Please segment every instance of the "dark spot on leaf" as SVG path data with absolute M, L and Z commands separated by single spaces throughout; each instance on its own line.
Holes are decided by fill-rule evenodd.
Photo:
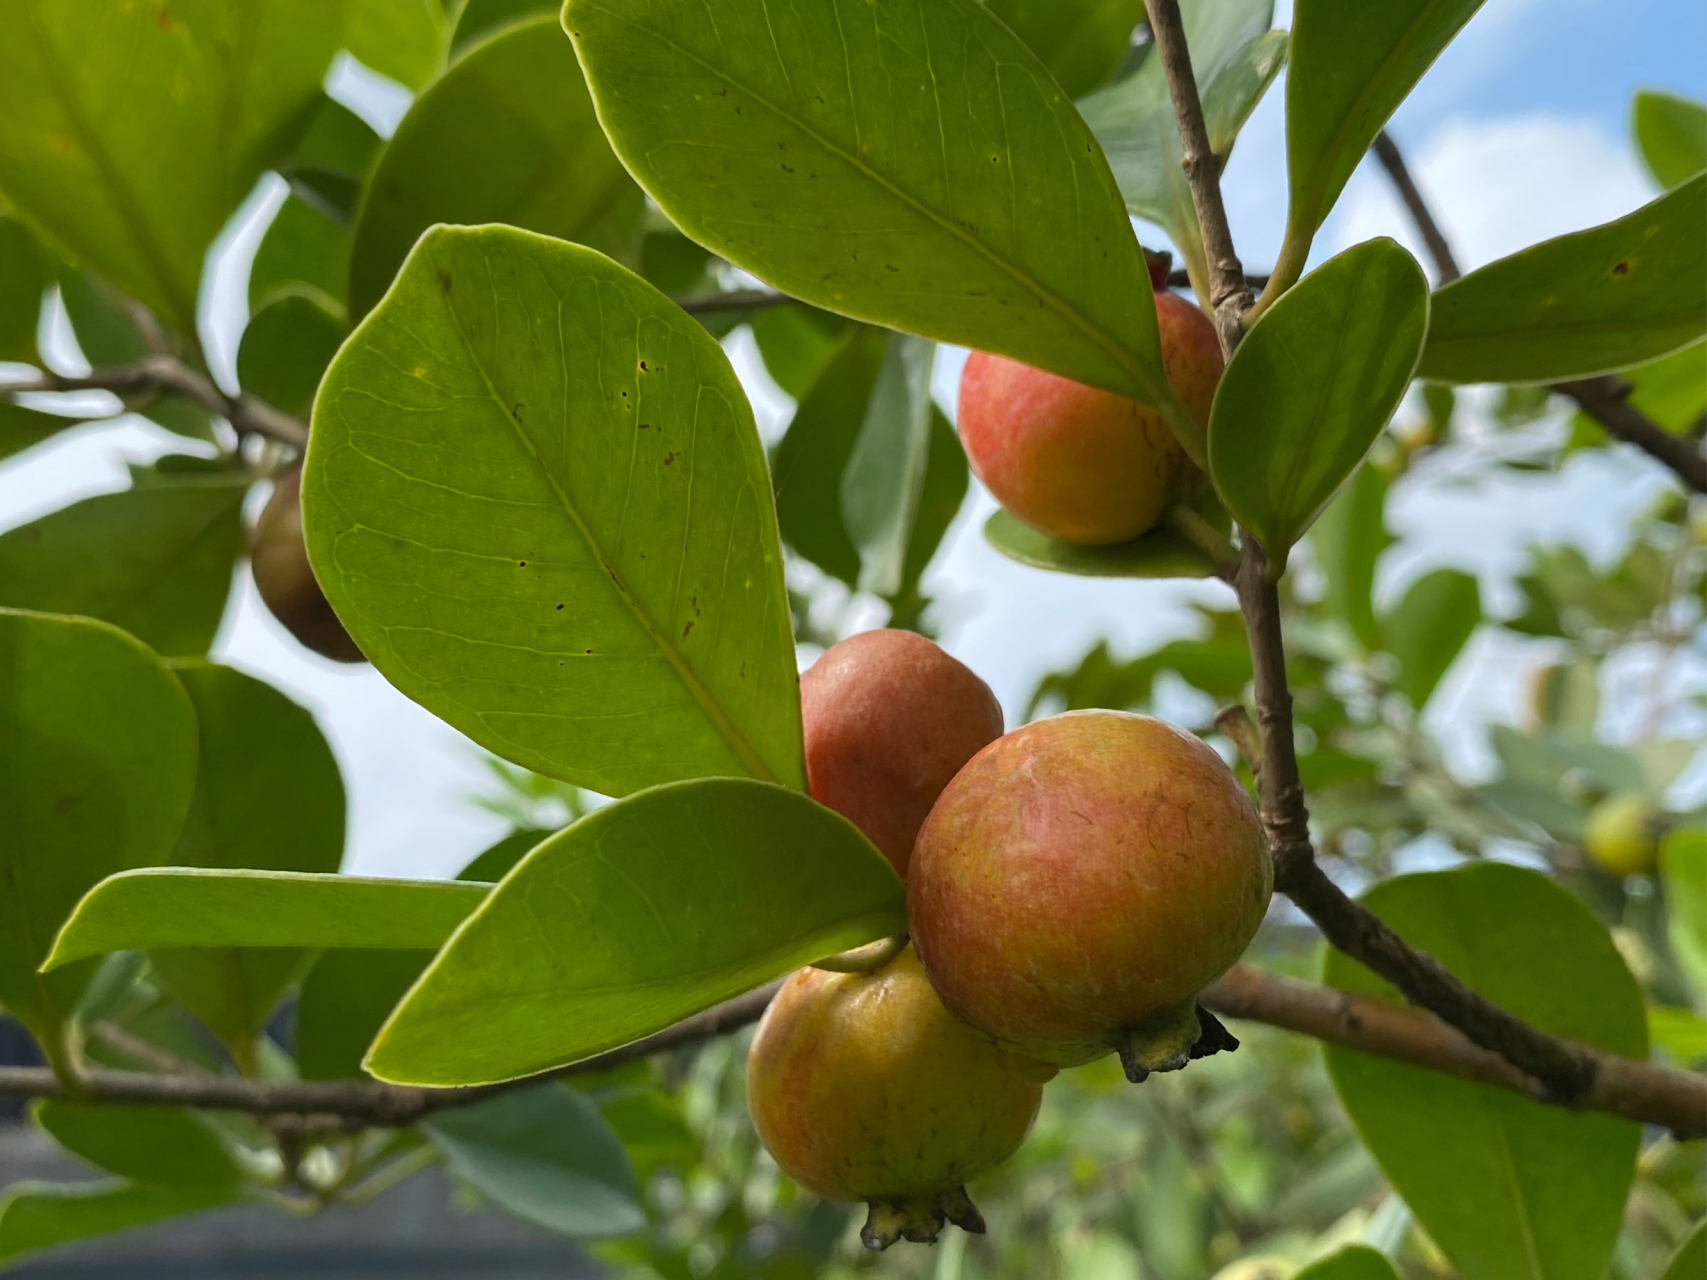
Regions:
M 513 407 L 511 411 L 511 415 L 518 424 L 522 424 L 522 411 L 525 402 L 518 402 Z
M 645 360 L 641 360 L 639 363 L 639 369 L 643 372 L 651 372 Z
M 682 638 L 686 639 L 694 626 L 694 622 L 690 619 L 685 625 L 682 632 Z
M 666 466 L 670 466 L 678 455 L 677 452 L 672 450 L 666 453 L 662 465 Z
M 697 603 L 697 593 L 690 596 L 690 605 L 696 617 L 700 615 L 701 611 Z
M 584 651 L 586 655 L 592 655 L 594 651 L 592 649 L 588 649 Z
M 638 424 L 638 429 L 649 429 L 649 424 L 643 423 Z
M 886 263 L 885 266 L 888 271 L 899 273 L 900 269 L 896 265 Z
M 559 611 L 563 610 L 565 606 L 561 602 L 555 607 Z
M 795 172 L 794 168 L 785 163 L 780 166 L 784 171 L 791 174 Z
M 527 561 L 523 560 L 518 562 L 518 567 L 526 567 Z
M 1628 274 L 1631 268 L 1631 263 L 1627 260 L 1622 260 L 1614 264 L 1611 272 L 1616 276 L 1623 276 Z

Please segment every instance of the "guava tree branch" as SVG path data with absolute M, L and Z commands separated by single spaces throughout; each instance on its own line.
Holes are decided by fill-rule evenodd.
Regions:
M 1467 987 L 1431 956 L 1408 945 L 1374 913 L 1342 892 L 1317 866 L 1296 755 L 1276 571 L 1256 538 L 1241 528 L 1240 563 L 1233 577 L 1251 653 L 1257 720 L 1253 761 L 1262 821 L 1274 865 L 1276 889 L 1290 897 L 1334 945 L 1395 986 L 1409 1001 L 1433 1012 L 1477 1043 L 1533 1077 L 1552 1099 L 1572 1104 L 1592 1092 L 1597 1063 L 1581 1049 L 1537 1030 Z M 1219 170 L 1210 151 L 1177 0 L 1145 0 L 1175 110 L 1185 168 L 1205 242 L 1223 354 L 1230 361 L 1243 333 L 1243 313 L 1252 305 L 1232 243 L 1219 182 Z
M 301 450 L 306 446 L 308 433 L 305 425 L 260 399 L 245 393 L 229 397 L 202 373 L 167 353 L 155 353 L 129 364 L 95 369 L 89 375 L 73 377 L 48 372 L 33 380 L 0 384 L 0 392 L 11 394 L 30 392 L 66 392 L 100 390 L 111 392 L 126 400 L 142 396 L 167 395 L 190 401 L 213 415 L 225 418 L 239 434 L 264 436 Z
M 1707 460 L 1694 440 L 1669 433 L 1628 402 L 1631 384 L 1615 375 L 1602 376 L 1551 383 L 1549 390 L 1570 398 L 1612 436 L 1637 447 L 1671 469 L 1686 486 L 1698 492 L 1707 492 Z M 1456 259 L 1425 198 L 1414 183 L 1399 149 L 1384 129 L 1377 135 L 1372 149 L 1400 196 L 1435 265 L 1438 285 L 1451 283 L 1462 275 Z
M 493 1086 L 456 1089 L 421 1089 L 362 1081 L 263 1081 L 191 1071 L 141 1072 L 98 1069 L 85 1073 L 72 1093 L 46 1068 L 0 1068 L 0 1094 L 76 1098 L 116 1104 L 163 1103 L 297 1119 L 291 1132 L 308 1136 L 370 1126 L 390 1127 L 410 1124 L 444 1108 L 459 1106 L 549 1078 L 592 1073 L 735 1031 L 759 1019 L 778 987 L 773 983 L 706 1011 L 647 1038 L 553 1072 Z M 1402 1062 L 1511 1090 L 1543 1102 L 1557 1102 L 1535 1080 L 1426 1013 L 1239 965 L 1201 995 L 1205 1006 L 1228 1017 L 1261 1023 Z M 1671 1129 L 1682 1137 L 1707 1137 L 1707 1078 L 1575 1045 L 1597 1064 L 1594 1087 L 1571 1105 L 1610 1112 Z

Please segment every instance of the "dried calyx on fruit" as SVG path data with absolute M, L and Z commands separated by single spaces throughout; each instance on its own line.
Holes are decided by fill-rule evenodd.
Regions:
M 874 630 L 850 637 L 829 648 L 801 678 L 801 700 L 809 794 L 839 812 L 859 826 L 904 878 L 917 830 L 943 788 L 976 751 L 1002 734 L 1002 708 L 984 681 L 926 637 L 903 630 Z
M 304 544 L 300 503 L 301 472 L 299 467 L 276 478 L 272 493 L 250 533 L 249 544 L 251 571 L 259 594 L 272 615 L 302 644 L 316 653 L 340 662 L 357 663 L 367 660 L 338 619 L 313 574 Z
M 943 792 L 918 835 L 909 876 L 909 917 L 914 946 L 947 1008 L 1018 1055 L 1058 1066 L 1075 1065 L 1117 1051 L 1133 1081 L 1238 1043 L 1195 998 L 1238 959 L 1263 919 L 1273 885 L 1254 804 L 1213 748 L 1186 731 L 1150 717 L 1111 711 L 1079 711 L 1044 719 L 1011 732 L 976 755 Z
M 972 469 L 999 503 L 1014 516 L 1048 536 L 1082 546 L 1125 542 L 1154 529 L 1174 502 L 1187 498 L 1202 480 L 1158 409 L 995 355 L 974 351 L 963 366 L 958 405 L 958 431 Z M 1162 356 L 1167 378 L 1195 420 L 1205 424 L 1224 364 L 1213 324 L 1197 306 L 1165 290 L 1155 295 Z
M 805 968 L 790 977 L 765 1013 L 749 1052 L 747 1096 L 756 1131 L 776 1162 L 801 1185 L 826 1198 L 867 1201 L 871 1209 L 861 1237 L 868 1247 L 884 1248 L 899 1239 L 933 1242 L 947 1221 L 981 1234 L 985 1224 L 965 1192 L 965 1183 L 999 1164 L 1017 1150 L 1037 1112 L 1042 1088 L 1006 1071 L 1000 1052 L 945 1010 L 909 946 L 880 970 L 852 975 Z

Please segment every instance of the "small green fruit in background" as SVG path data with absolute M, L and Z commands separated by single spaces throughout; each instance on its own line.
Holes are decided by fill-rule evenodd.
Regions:
M 1620 877 L 1651 872 L 1654 866 L 1660 837 L 1663 833 L 1664 816 L 1645 794 L 1631 791 L 1614 794 L 1600 801 L 1590 812 L 1585 825 L 1585 850 L 1594 863 L 1609 874 Z

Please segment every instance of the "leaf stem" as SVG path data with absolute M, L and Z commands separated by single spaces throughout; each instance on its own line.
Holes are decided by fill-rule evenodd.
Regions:
M 1170 507 L 1166 515 L 1167 521 L 1210 560 L 1218 577 L 1231 583 L 1237 573 L 1239 550 L 1207 520 L 1186 502 L 1178 502 Z

